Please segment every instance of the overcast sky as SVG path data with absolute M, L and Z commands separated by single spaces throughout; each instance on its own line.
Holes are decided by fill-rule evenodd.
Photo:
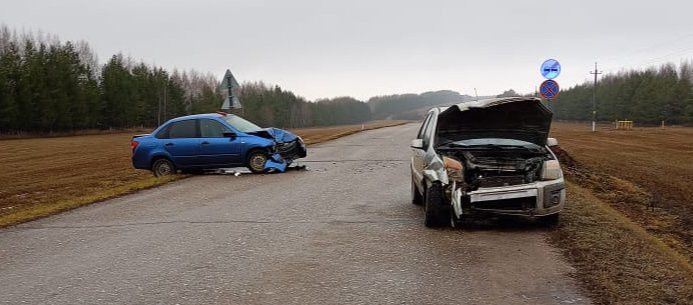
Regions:
M 168 68 L 191 69 L 213 73 L 220 78 L 229 67 L 240 82 L 260 80 L 281 86 L 309 99 L 349 95 L 362 99 L 377 95 L 449 89 L 472 95 L 476 87 L 480 95 L 497 94 L 510 87 L 521 93 L 533 92 L 542 79 L 539 70 L 540 63 L 550 57 L 562 62 L 564 72 L 556 79 L 564 88 L 586 80 L 596 60 L 609 73 L 625 67 L 643 67 L 668 61 L 677 63 L 684 58 L 693 58 L 693 1 L 555 1 L 375 1 L 288 1 L 228 0 L 166 1 L 126 0 L 108 1 L 86 0 L 1 0 L 0 22 L 19 30 L 40 30 L 57 35 L 63 40 L 87 40 L 103 62 L 117 52 Z

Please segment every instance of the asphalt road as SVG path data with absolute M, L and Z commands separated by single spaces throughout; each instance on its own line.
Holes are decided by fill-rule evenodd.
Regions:
M 409 198 L 408 144 L 418 127 L 410 124 L 365 132 L 310 147 L 307 170 L 268 175 L 205 175 L 191 178 L 0 231 L 0 303 L 58 304 L 388 304 L 584 304 L 590 301 L 577 290 L 575 282 L 568 274 L 573 270 L 546 241 L 545 230 L 525 221 L 510 225 L 504 221 L 491 221 L 460 230 L 424 228 L 421 208 L 411 204 Z

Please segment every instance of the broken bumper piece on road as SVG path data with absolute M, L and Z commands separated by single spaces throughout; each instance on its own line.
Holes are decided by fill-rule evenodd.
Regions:
M 276 172 L 285 172 L 289 164 L 288 163 L 285 159 L 283 159 L 279 153 L 275 153 L 269 158 L 268 159 L 265 164 L 265 172 L 269 173 Z

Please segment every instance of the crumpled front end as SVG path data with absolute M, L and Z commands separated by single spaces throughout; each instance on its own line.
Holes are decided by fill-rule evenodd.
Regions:
M 293 161 L 297 159 L 306 157 L 307 153 L 306 145 L 300 137 L 288 131 L 276 128 L 266 128 L 251 134 L 258 136 L 273 140 L 274 140 L 275 144 L 272 150 L 272 154 L 265 164 L 265 172 L 284 172 Z
M 301 138 L 293 133 L 285 130 L 271 127 L 263 129 L 252 134 L 269 139 L 274 140 L 275 142 L 275 152 L 279 154 L 281 158 L 290 164 L 293 160 L 306 157 L 307 151 L 305 144 Z
M 467 214 L 473 214 L 481 212 L 510 215 L 537 216 L 544 216 L 560 212 L 564 205 L 566 196 L 564 180 L 559 168 L 554 168 L 554 173 L 549 173 L 548 167 L 554 167 L 554 160 L 541 160 L 537 165 L 536 160 L 531 160 L 522 166 L 504 170 L 500 166 L 493 169 L 489 167 L 482 170 L 469 168 L 470 162 L 461 162 L 455 158 L 439 155 L 434 158 L 427 168 L 424 173 L 429 181 L 438 181 L 443 185 L 444 195 L 452 207 L 452 211 L 458 217 Z

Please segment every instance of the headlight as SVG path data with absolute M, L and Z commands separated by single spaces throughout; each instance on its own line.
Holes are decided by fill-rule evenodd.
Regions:
M 558 179 L 562 177 L 562 173 L 559 162 L 556 160 L 546 160 L 548 161 L 544 161 L 542 168 L 541 179 L 544 180 L 553 180 Z
M 448 178 L 452 180 L 461 181 L 463 178 L 463 170 L 464 168 L 461 162 L 455 159 L 444 156 L 443 159 L 444 167 L 446 170 L 448 174 Z

